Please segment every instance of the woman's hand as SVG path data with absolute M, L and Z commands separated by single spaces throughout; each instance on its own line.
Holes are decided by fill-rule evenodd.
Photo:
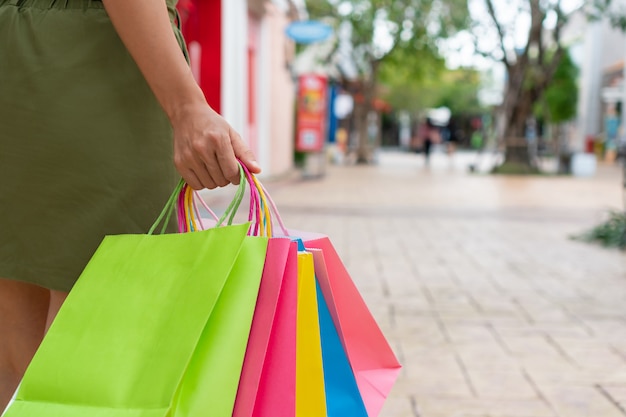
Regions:
M 260 168 L 252 152 L 243 141 L 237 132 L 217 113 L 206 104 L 200 103 L 182 107 L 171 119 L 174 130 L 174 160 L 179 173 L 192 188 L 197 189 L 207 188 L 211 189 L 232 183 L 237 185 L 240 179 L 238 159 L 253 173 L 260 173 Z

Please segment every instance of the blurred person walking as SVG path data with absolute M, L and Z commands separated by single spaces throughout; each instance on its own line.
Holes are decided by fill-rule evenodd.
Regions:
M 455 153 L 459 145 L 463 140 L 463 131 L 457 128 L 456 121 L 451 118 L 447 125 L 440 130 L 441 141 L 446 144 L 446 153 L 452 157 Z
M 433 145 L 436 141 L 438 137 L 438 128 L 434 124 L 430 118 L 426 118 L 426 120 L 419 126 L 418 131 L 418 136 L 422 144 L 422 149 L 424 154 L 425 162 L 428 165 L 430 162 L 430 157 Z
M 177 25 L 176 0 L 0 0 L 0 23 L 4 40 L 0 45 L 0 168 L 0 401 L 0 412 L 6 407 L 46 331 L 81 272 L 105 235 L 147 232 L 173 190 L 180 174 L 194 189 L 220 187 L 239 180 L 237 156 L 255 173 L 261 171 L 251 152 L 230 125 L 208 105 L 187 64 L 184 41 Z

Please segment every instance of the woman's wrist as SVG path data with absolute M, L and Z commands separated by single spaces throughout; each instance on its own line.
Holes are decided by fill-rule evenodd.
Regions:
M 171 124 L 175 125 L 188 117 L 189 114 L 197 112 L 199 109 L 206 110 L 208 104 L 201 89 L 199 87 L 183 94 L 177 94 L 170 99 L 164 99 L 162 104 Z

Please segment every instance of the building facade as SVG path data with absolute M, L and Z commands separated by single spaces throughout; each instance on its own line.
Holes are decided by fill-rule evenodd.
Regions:
M 622 103 L 626 103 L 626 91 L 624 83 L 624 58 L 626 54 L 626 37 L 622 31 L 612 26 L 608 19 L 597 21 L 588 21 L 582 13 L 574 17 L 567 28 L 571 53 L 580 70 L 578 110 L 576 133 L 572 144 L 574 149 L 578 151 L 589 150 L 589 141 L 593 139 L 604 140 L 607 134 L 608 122 L 617 116 L 624 120 L 626 116 Z M 619 0 L 619 3 L 626 5 L 626 0 Z M 626 126 L 625 122 L 621 122 L 621 126 Z
M 223 116 L 238 131 L 254 152 L 263 170 L 262 176 L 276 177 L 288 173 L 293 167 L 295 81 L 290 68 L 295 54 L 295 44 L 285 36 L 285 29 L 291 21 L 301 19 L 304 15 L 303 2 L 282 0 L 181 0 L 179 4 L 184 35 L 188 46 L 192 69 L 210 105 Z

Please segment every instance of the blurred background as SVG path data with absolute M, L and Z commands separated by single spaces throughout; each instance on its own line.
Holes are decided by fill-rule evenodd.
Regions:
M 590 175 L 595 170 L 590 153 L 603 160 L 615 161 L 622 145 L 624 52 L 624 3 L 619 1 L 537 0 L 496 1 L 482 0 L 423 0 L 385 1 L 295 0 L 179 1 L 182 27 L 189 46 L 192 67 L 211 105 L 220 111 L 248 140 L 269 177 L 284 175 L 296 166 L 317 169 L 318 157 L 335 162 L 372 163 L 380 151 L 388 148 L 427 154 L 433 147 L 451 153 L 457 150 L 481 150 L 502 155 L 503 170 L 520 171 L 540 169 L 544 158 L 555 158 L 557 172 Z
M 179 0 L 180 21 L 188 46 L 192 68 L 207 98 L 246 139 L 263 167 L 262 177 L 289 227 L 326 233 L 331 237 L 377 320 L 405 368 L 383 410 L 383 416 L 604 417 L 626 416 L 626 255 L 626 220 L 624 201 L 626 178 L 626 114 L 625 110 L 626 0 Z M 202 193 L 215 209 L 225 208 L 231 195 L 227 189 Z

